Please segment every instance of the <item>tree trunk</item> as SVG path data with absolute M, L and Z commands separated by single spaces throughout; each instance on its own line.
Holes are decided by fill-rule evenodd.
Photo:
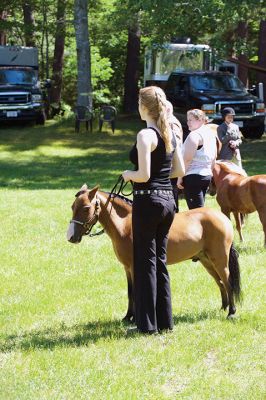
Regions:
M 248 26 L 247 22 L 243 21 L 240 21 L 237 28 L 237 40 L 239 37 L 241 41 L 245 41 L 247 40 L 248 30 Z M 239 67 L 238 72 L 238 76 L 245 86 L 247 86 L 248 82 L 248 70 L 245 66 L 240 64 Z M 244 62 L 244 63 L 248 62 L 248 58 L 242 51 L 241 53 L 238 57 L 239 61 Z
M 35 23 L 33 14 L 32 5 L 31 1 L 23 1 L 22 6 L 23 10 L 24 26 L 25 44 L 30 47 L 34 47 L 36 46 L 35 39 L 35 28 L 34 23 Z
M 4 30 L 0 30 L 0 45 L 6 45 L 7 43 L 7 39 L 6 32 Z M 7 18 L 7 12 L 3 10 L 0 10 L 0 21 L 5 21 Z
M 258 65 L 261 67 L 266 69 L 266 20 L 261 20 L 260 25 L 259 35 L 258 56 Z M 258 82 L 262 82 L 264 87 L 264 101 L 266 101 L 266 73 L 258 73 L 257 76 Z
M 50 102 L 52 106 L 52 117 L 60 112 L 61 106 L 60 108 L 62 85 L 62 79 L 63 61 L 66 29 L 65 22 L 66 0 L 58 0 L 57 7 L 57 23 L 55 40 L 54 55 L 53 65 L 52 80 L 52 84 L 50 94 Z
M 139 69 L 140 47 L 140 40 L 141 34 L 140 30 L 138 16 L 136 20 L 128 30 L 127 54 L 125 75 L 124 84 L 124 111 L 129 113 L 137 111 L 138 107 L 138 87 Z
M 76 39 L 77 59 L 77 67 L 78 71 L 77 82 L 77 106 L 88 106 L 92 111 L 92 97 L 91 74 L 90 44 L 89 40 L 88 23 L 88 0 L 75 0 L 74 5 L 74 23 Z

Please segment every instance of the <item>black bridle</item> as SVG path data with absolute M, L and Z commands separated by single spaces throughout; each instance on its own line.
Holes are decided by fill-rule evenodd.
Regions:
M 100 235 L 104 233 L 104 229 L 101 230 L 95 233 L 91 233 L 92 228 L 93 228 L 98 221 L 99 220 L 100 208 L 100 201 L 99 201 L 96 196 L 96 203 L 93 216 L 87 221 L 83 222 L 75 219 L 70 220 L 70 223 L 72 223 L 80 225 L 83 227 L 84 231 L 83 235 L 87 235 L 90 237 L 92 237 Z M 113 199 L 121 193 L 124 196 L 129 196 L 133 193 L 133 189 L 130 193 L 126 194 L 122 192 L 125 188 L 128 182 L 124 182 L 123 176 L 121 175 L 120 175 L 116 183 L 110 193 L 107 199 L 107 205 L 111 199 Z M 113 206 L 113 202 L 111 207 L 110 214 Z

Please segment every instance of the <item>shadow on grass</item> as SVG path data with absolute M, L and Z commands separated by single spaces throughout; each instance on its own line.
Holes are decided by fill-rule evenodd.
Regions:
M 266 135 L 265 133 L 261 139 L 253 140 L 245 140 L 242 144 L 240 148 L 241 156 L 242 156 L 243 166 L 247 172 L 249 176 L 253 175 L 262 174 L 266 173 L 265 167 L 266 159 Z
M 206 310 L 198 313 L 192 312 L 173 316 L 174 324 L 175 325 L 182 323 L 192 324 L 197 323 L 201 321 L 208 320 L 220 319 L 221 318 L 221 314 L 216 310 Z
M 266 253 L 266 249 L 264 246 L 264 242 L 262 238 L 261 242 L 258 242 L 255 244 L 251 242 L 249 243 L 241 243 L 235 244 L 235 248 L 239 254 L 240 255 L 245 255 L 243 254 L 249 255 L 253 255 L 260 254 L 264 252 Z
M 16 335 L 11 335 L 4 338 L 0 339 L 0 352 L 9 352 L 17 350 L 26 351 L 33 349 L 53 349 L 57 347 L 80 347 L 89 345 L 103 339 L 109 339 L 118 340 L 122 338 L 127 338 L 126 332 L 129 324 L 119 320 L 110 320 L 106 321 L 93 321 L 86 324 L 68 326 L 63 323 L 57 328 L 51 328 L 43 330 L 26 332 Z M 216 311 L 204 311 L 200 313 L 188 313 L 178 316 L 174 316 L 174 325 L 185 323 L 188 324 L 194 324 L 206 320 L 220 319 L 220 318 Z
M 45 189 L 78 189 L 85 181 L 90 188 L 96 184 L 100 184 L 104 188 L 111 188 L 114 184 L 124 169 L 129 168 L 129 163 L 125 156 L 125 152 L 121 152 L 111 157 L 105 154 L 91 155 L 86 155 L 83 157 L 69 157 L 68 159 L 57 157 L 48 157 L 50 158 L 39 157 L 38 161 L 34 160 L 30 162 L 18 162 L 13 163 L 0 161 L 0 169 L 1 173 L 0 180 L 0 186 L 12 189 L 28 189 L 32 190 Z
M 0 160 L 0 187 L 31 190 L 40 189 L 77 189 L 85 182 L 90 186 L 100 184 L 103 189 L 109 190 L 113 185 L 122 171 L 132 167 L 128 157 L 129 150 L 134 142 L 138 131 L 143 125 L 138 118 L 132 117 L 121 118 L 117 122 L 117 129 L 113 135 L 109 127 L 100 133 L 95 123 L 93 133 L 87 132 L 83 128 L 79 134 L 74 132 L 74 120 L 70 118 L 56 122 L 48 122 L 47 126 L 19 127 L 8 127 L 0 130 L 0 145 L 2 156 Z M 244 165 L 249 175 L 265 173 L 266 136 L 264 139 L 245 142 L 241 147 Z
M 97 184 L 106 189 L 110 189 L 122 171 L 130 167 L 128 152 L 134 142 L 136 133 L 140 127 L 137 119 L 127 120 L 121 119 L 118 124 L 118 129 L 114 134 L 108 129 L 100 133 L 96 131 L 92 133 L 83 131 L 78 134 L 74 132 L 74 123 L 71 119 L 43 127 L 36 126 L 19 129 L 0 129 L 0 144 L 2 155 L 0 162 L 0 187 L 26 189 L 56 189 L 79 188 L 85 181 L 90 186 Z
M 18 349 L 25 351 L 36 348 L 41 349 L 52 349 L 58 347 L 76 347 L 85 346 L 89 344 L 94 343 L 102 339 L 109 338 L 119 339 L 125 335 L 125 328 L 123 324 L 120 320 L 113 320 L 111 321 L 94 321 L 87 324 L 68 326 L 62 323 L 58 328 L 49 328 L 45 330 L 27 332 L 16 335 L 11 335 L 0 341 L 0 351 L 6 352 Z

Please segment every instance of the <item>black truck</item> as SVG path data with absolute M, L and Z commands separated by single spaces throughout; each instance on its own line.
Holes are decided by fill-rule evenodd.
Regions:
M 171 73 L 168 79 L 165 90 L 167 98 L 173 105 L 174 109 L 174 113 L 180 121 L 184 129 L 184 133 L 187 134 L 186 113 L 189 109 L 200 109 L 204 110 L 207 116 L 215 123 L 220 124 L 222 120 L 221 110 L 226 107 L 232 107 L 235 111 L 236 115 L 234 121 L 239 127 L 244 137 L 253 138 L 260 138 L 263 134 L 265 130 L 265 106 L 262 100 L 250 93 L 236 76 L 228 72 L 210 71 L 179 71 Z
M 31 120 L 39 124 L 45 124 L 45 116 L 43 96 L 38 77 L 38 53 L 37 48 L 14 46 L 0 46 L 0 121 Z

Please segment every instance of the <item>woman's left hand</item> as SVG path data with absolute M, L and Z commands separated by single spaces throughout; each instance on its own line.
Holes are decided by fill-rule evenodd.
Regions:
M 231 149 L 235 149 L 237 146 L 236 147 L 236 142 L 234 140 L 230 140 L 229 142 L 229 146 Z
M 125 170 L 122 174 L 122 176 L 125 182 L 127 182 L 131 180 L 130 175 L 131 175 L 131 171 L 129 170 Z

